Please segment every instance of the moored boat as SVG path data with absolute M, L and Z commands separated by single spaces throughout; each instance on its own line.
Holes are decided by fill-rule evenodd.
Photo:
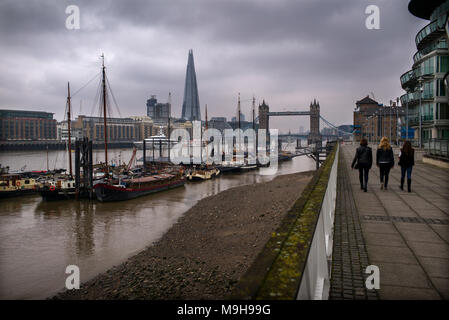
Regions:
M 220 170 L 215 167 L 203 167 L 201 168 L 194 168 L 187 171 L 186 172 L 186 178 L 190 181 L 195 181 L 208 180 L 213 178 L 219 175 L 220 174 Z
M 35 193 L 36 189 L 39 185 L 34 178 L 27 177 L 17 174 L 4 174 L 0 176 L 0 199 L 25 195 Z
M 97 183 L 94 187 L 95 192 L 98 200 L 102 202 L 117 201 L 129 200 L 135 198 L 153 193 L 178 187 L 183 186 L 185 182 L 185 178 L 180 174 L 176 174 L 160 173 L 162 174 L 152 175 L 134 178 L 128 178 L 120 180 L 117 184 L 109 183 Z
M 75 180 L 69 177 L 54 177 L 56 178 L 46 180 L 38 189 L 40 194 L 44 200 L 48 201 L 57 200 L 61 200 L 74 199 L 76 196 Z

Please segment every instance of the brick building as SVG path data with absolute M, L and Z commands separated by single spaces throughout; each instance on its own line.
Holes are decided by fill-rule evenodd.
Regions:
M 57 140 L 57 121 L 53 117 L 53 113 L 36 111 L 18 110 L 10 110 L 0 109 L 0 140 L 4 141 L 9 140 Z

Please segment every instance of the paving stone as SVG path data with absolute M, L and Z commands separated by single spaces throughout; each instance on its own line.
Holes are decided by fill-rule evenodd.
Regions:
M 445 244 L 439 244 L 426 242 L 410 241 L 408 243 L 409 245 L 414 251 L 418 256 L 429 257 L 445 258 L 449 258 L 449 246 Z
M 389 300 L 437 300 L 441 298 L 436 291 L 432 289 L 414 288 L 409 287 L 393 286 L 384 285 L 380 287 L 380 295 L 382 299 Z
M 380 277 L 380 286 L 386 285 L 397 286 L 402 286 L 405 284 L 410 287 L 423 288 L 431 288 L 431 284 L 424 271 L 420 265 L 416 264 L 388 263 L 374 260 L 371 262 L 379 267 Z
M 424 269 L 430 277 L 434 277 L 449 278 L 449 259 L 440 258 L 428 257 L 419 257 L 419 260 Z
M 418 162 L 414 167 L 412 193 L 400 191 L 398 187 L 400 174 L 400 169 L 396 166 L 390 173 L 390 190 L 380 190 L 378 169 L 371 170 L 367 193 L 360 191 L 357 172 L 351 170 L 349 165 L 356 147 L 345 145 L 340 150 L 337 186 L 337 200 L 335 216 L 333 260 L 337 263 L 332 266 L 331 299 L 423 299 L 433 299 L 448 298 L 449 286 L 449 225 L 445 225 L 445 221 L 449 221 L 449 201 L 445 192 L 449 187 L 449 171 L 436 168 Z M 379 265 L 381 286 L 380 291 L 365 289 L 365 268 L 371 264 Z M 344 290 L 340 296 L 334 291 L 341 286 Z
M 383 262 L 403 263 L 410 264 L 418 264 L 414 256 L 410 250 L 406 247 L 398 247 L 380 246 L 368 245 L 367 248 L 370 259 Z
M 375 233 L 371 232 L 367 232 L 363 235 L 365 236 L 366 244 L 369 245 L 373 245 L 394 246 L 402 247 L 406 246 L 405 242 L 403 241 L 401 236 L 397 233 L 391 234 Z
M 407 241 L 411 241 L 428 242 L 435 243 L 444 244 L 444 242 L 435 232 L 431 231 L 412 230 L 408 229 L 403 229 L 405 230 L 401 230 L 402 237 L 403 236 L 406 240 Z

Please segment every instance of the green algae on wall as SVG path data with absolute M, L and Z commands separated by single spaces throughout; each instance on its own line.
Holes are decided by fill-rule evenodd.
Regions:
M 336 152 L 336 145 L 326 159 L 326 160 L 311 180 L 299 199 L 294 204 L 279 227 L 265 246 L 248 271 L 239 282 L 231 297 L 235 299 L 296 299 L 297 293 L 311 244 L 329 179 Z

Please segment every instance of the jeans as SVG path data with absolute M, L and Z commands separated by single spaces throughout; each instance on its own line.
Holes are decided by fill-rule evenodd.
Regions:
M 380 174 L 380 182 L 385 184 L 383 185 L 387 186 L 388 184 L 390 168 L 391 170 L 391 164 L 389 163 L 381 163 L 379 164 Z
M 405 173 L 407 173 L 407 179 L 411 179 L 412 168 L 414 167 L 411 166 L 409 167 L 401 167 L 401 179 L 404 179 L 405 177 Z
M 359 178 L 362 189 L 367 187 L 369 172 L 370 169 L 368 165 L 360 164 L 358 169 L 359 171 Z M 365 180 L 365 184 L 364 182 Z

